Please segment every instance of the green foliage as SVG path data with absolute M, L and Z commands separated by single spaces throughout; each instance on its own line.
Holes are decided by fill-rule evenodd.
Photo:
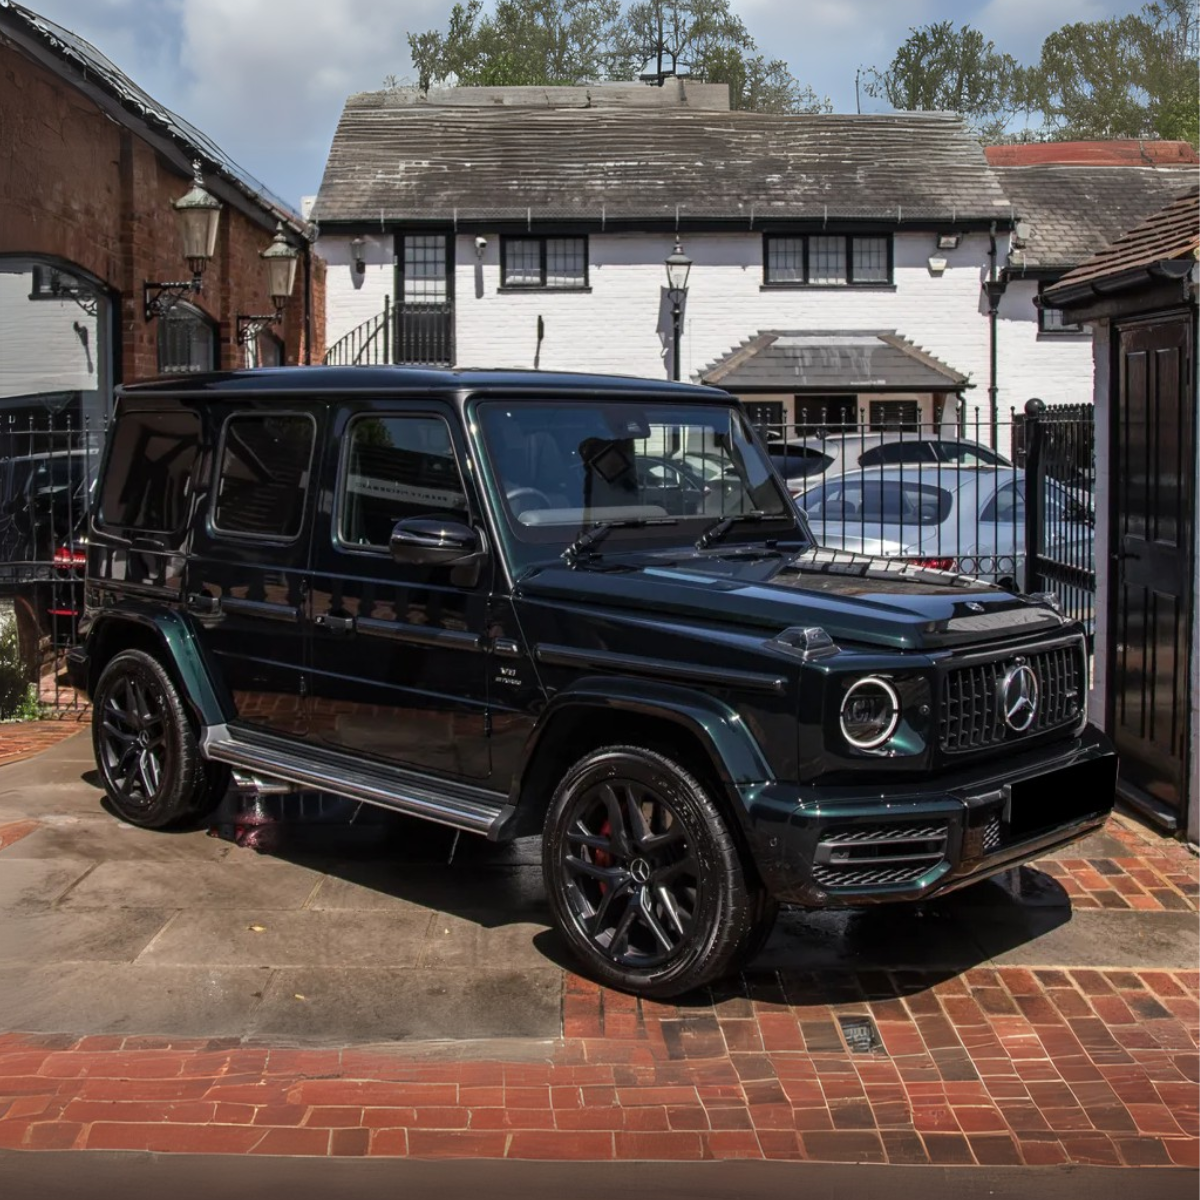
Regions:
M 953 22 L 945 21 L 912 29 L 885 72 L 870 69 L 866 89 L 868 96 L 885 99 L 894 109 L 914 111 L 950 111 L 962 114 L 984 140 L 995 140 L 1022 106 L 1026 82 L 1024 73 L 1011 55 L 996 52 L 994 44 L 967 24 L 955 29 Z
M 636 0 L 622 13 L 621 0 L 499 0 L 493 14 L 484 13 L 482 0 L 455 3 L 446 29 L 407 34 L 419 88 L 452 82 L 465 86 L 571 85 L 636 78 L 648 62 L 654 70 L 660 56 L 665 70 L 686 73 L 698 81 L 729 84 L 732 108 L 780 112 L 818 111 L 829 107 L 795 79 L 782 60 L 769 60 L 760 53 L 742 21 L 730 10 L 730 0 Z
M 0 620 L 0 720 L 31 720 L 42 716 L 36 686 L 28 682 L 26 666 L 22 660 L 20 652 L 17 623 L 14 617 L 10 615 Z

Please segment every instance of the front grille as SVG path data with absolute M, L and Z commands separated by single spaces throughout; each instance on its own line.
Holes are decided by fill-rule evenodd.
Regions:
M 1081 647 L 1077 643 L 952 669 L 943 676 L 939 736 L 942 750 L 952 753 L 984 749 L 1036 735 L 1076 721 L 1083 703 L 1084 687 L 1084 665 Z M 1037 710 L 1028 730 L 1014 731 L 1005 721 L 1000 690 L 1005 677 L 1021 662 L 1027 663 L 1037 677 L 1039 693 Z
M 813 879 L 826 889 L 907 883 L 917 879 L 945 860 L 948 827 L 944 821 L 905 824 L 857 826 L 831 829 L 823 834 L 814 854 Z

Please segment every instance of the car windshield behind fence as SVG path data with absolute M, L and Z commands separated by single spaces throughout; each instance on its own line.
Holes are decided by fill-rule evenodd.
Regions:
M 557 556 L 582 533 L 606 522 L 621 522 L 605 545 L 605 553 L 691 544 L 716 521 L 726 517 L 762 514 L 733 528 L 725 539 L 730 542 L 803 537 L 792 507 L 772 475 L 769 462 L 736 409 L 713 406 L 646 404 L 628 401 L 590 402 L 573 399 L 569 403 L 481 402 L 477 411 L 493 484 L 502 501 L 511 551 L 520 567 Z

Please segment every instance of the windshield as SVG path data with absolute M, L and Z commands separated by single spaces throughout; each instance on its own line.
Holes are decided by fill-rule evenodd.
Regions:
M 509 403 L 483 400 L 472 410 L 482 439 L 490 482 L 500 502 L 501 525 L 517 568 L 557 557 L 585 531 L 603 522 L 623 522 L 605 541 L 603 554 L 692 545 L 707 528 L 723 517 L 760 512 L 764 518 L 739 524 L 723 538 L 726 543 L 804 538 L 796 514 L 739 412 L 733 407 L 570 399 L 559 401 Z

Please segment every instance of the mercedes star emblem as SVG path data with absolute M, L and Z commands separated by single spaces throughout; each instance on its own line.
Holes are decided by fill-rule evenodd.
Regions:
M 965 605 L 968 610 L 977 613 L 983 613 L 985 609 L 984 605 L 973 601 L 967 601 Z
M 1003 679 L 1000 688 L 1001 711 L 1006 725 L 1015 732 L 1024 732 L 1030 728 L 1036 716 L 1039 703 L 1039 685 L 1037 677 L 1032 668 L 1023 662 L 1018 662 Z

